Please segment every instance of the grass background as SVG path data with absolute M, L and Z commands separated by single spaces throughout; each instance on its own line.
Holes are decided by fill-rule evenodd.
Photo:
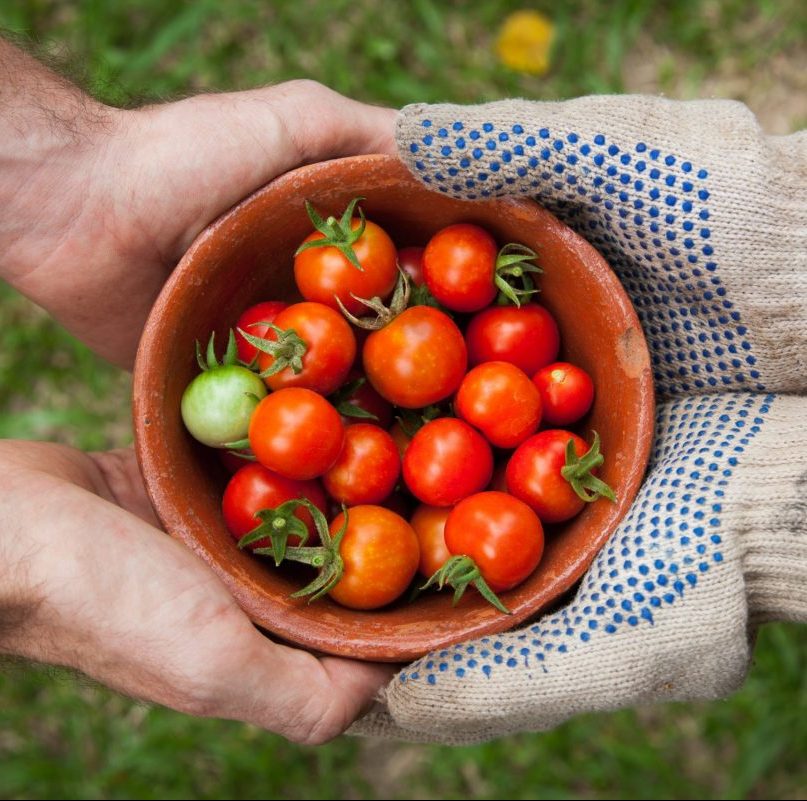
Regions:
M 356 98 L 398 106 L 413 101 L 477 102 L 511 96 L 556 99 L 588 93 L 650 91 L 677 97 L 728 96 L 746 101 L 771 133 L 785 133 L 807 126 L 807 14 L 798 0 L 682 0 L 660 3 L 647 0 L 579 0 L 563 3 L 493 0 L 470 2 L 339 0 L 198 0 L 191 2 L 88 0 L 0 0 L 0 27 L 28 38 L 106 102 L 129 105 L 203 90 L 245 88 L 294 77 L 311 77 Z M 61 671 L 11 664 L 0 671 L 0 797 L 5 798 L 672 798 L 801 798 L 807 791 L 807 629 L 776 624 L 762 629 L 748 682 L 729 701 L 681 704 L 580 717 L 547 734 L 516 736 L 481 746 L 454 748 L 340 739 L 322 748 L 300 748 L 252 727 L 227 722 L 197 720 L 137 704 Z M 0 283 L 0 436 L 61 440 L 87 449 L 129 444 L 129 378 L 101 362 L 30 303 Z M 492 45 L 505 14 L 525 6 L 544 11 L 558 31 L 549 74 L 539 77 L 510 72 L 497 62 Z

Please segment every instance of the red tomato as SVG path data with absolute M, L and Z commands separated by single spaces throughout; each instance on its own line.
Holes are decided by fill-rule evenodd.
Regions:
M 251 306 L 241 314 L 236 324 L 235 335 L 239 360 L 245 364 L 251 365 L 258 353 L 258 349 L 246 340 L 240 332 L 242 330 L 249 334 L 259 337 L 266 337 L 269 327 L 268 323 L 272 323 L 280 312 L 287 307 L 286 303 L 279 301 L 267 301 Z
M 581 511 L 586 503 L 576 493 L 569 482 L 560 473 L 566 462 L 565 452 L 569 439 L 573 440 L 575 453 L 580 457 L 590 449 L 587 443 L 580 437 L 566 430 L 550 429 L 539 433 L 528 439 L 517 448 L 509 461 L 506 473 L 508 491 L 514 496 L 524 501 L 535 511 L 544 523 L 555 523 L 570 519 Z
M 325 494 L 318 481 L 300 481 L 284 477 L 256 463 L 244 463 L 242 467 L 233 475 L 225 489 L 222 502 L 222 511 L 225 523 L 229 531 L 237 540 L 254 529 L 261 521 L 254 513 L 266 509 L 273 509 L 285 502 L 296 498 L 305 497 L 325 514 L 327 509 Z M 301 505 L 294 514 L 308 527 L 309 535 L 306 545 L 316 544 L 318 537 L 310 512 Z M 271 543 L 268 538 L 251 543 L 250 548 L 269 547 Z M 289 545 L 299 545 L 299 537 L 290 536 Z
M 541 417 L 541 397 L 536 387 L 524 372 L 510 363 L 498 361 L 484 363 L 472 369 L 462 381 L 455 400 L 455 408 L 458 416 L 481 431 L 492 445 L 503 448 L 514 448 L 537 430 Z
M 400 475 L 401 461 L 395 442 L 389 433 L 375 424 L 357 423 L 346 428 L 343 448 L 336 462 L 323 476 L 323 483 L 326 490 L 333 499 L 348 506 L 382 503 L 392 492 Z
M 439 402 L 455 392 L 463 378 L 467 364 L 466 346 L 459 328 L 445 313 L 428 306 L 416 306 L 405 310 L 384 327 L 372 333 L 364 343 L 363 362 L 366 375 L 379 394 L 395 405 L 405 408 L 420 408 Z
M 420 286 L 424 284 L 423 269 L 423 258 L 424 248 L 420 247 L 406 247 L 398 251 L 398 264 L 401 270 L 407 275 L 414 286 Z
M 555 362 L 539 370 L 533 377 L 533 382 L 539 389 L 543 405 L 543 418 L 545 423 L 554 426 L 564 426 L 573 424 L 582 418 L 590 409 L 594 399 L 594 384 L 588 373 L 578 366 L 564 362 Z
M 333 599 L 344 606 L 354 609 L 374 609 L 391 603 L 407 589 L 417 569 L 419 558 L 418 540 L 412 528 L 401 516 L 381 506 L 364 505 L 349 508 L 347 529 L 340 544 L 339 551 L 344 562 L 344 571 L 340 581 L 328 592 Z M 344 524 L 344 513 L 340 513 L 329 526 L 332 537 L 336 536 Z
M 467 555 L 473 559 L 490 588 L 495 592 L 511 589 L 522 582 L 534 571 L 542 556 L 544 544 L 542 523 L 528 505 L 510 495 L 499 492 L 481 492 L 462 500 L 449 514 L 445 526 L 445 540 L 448 550 L 455 555 Z
M 386 298 L 394 288 L 398 275 L 395 245 L 383 229 L 371 221 L 367 221 L 363 235 L 351 246 L 363 270 L 357 269 L 340 250 L 333 246 L 314 247 L 298 253 L 294 260 L 294 271 L 297 287 L 304 298 L 338 309 L 337 296 L 349 312 L 360 315 L 366 313 L 366 307 L 351 296 L 368 299 L 375 297 Z M 324 239 L 324 235 L 317 231 L 307 237 L 303 243 Z M 358 218 L 352 218 L 350 225 L 351 229 L 358 229 L 360 222 Z
M 320 303 L 302 302 L 290 306 L 278 314 L 273 323 L 281 329 L 295 333 L 305 344 L 305 352 L 302 356 L 302 370 L 296 374 L 291 364 L 264 379 L 268 387 L 273 390 L 289 387 L 303 387 L 325 395 L 332 393 L 343 384 L 355 359 L 356 351 L 356 341 L 351 327 L 340 313 Z M 275 356 L 261 351 L 258 358 L 258 365 L 261 373 L 275 364 Z M 265 338 L 271 341 L 278 341 L 278 335 L 270 329 Z
M 449 506 L 487 486 L 492 476 L 493 460 L 491 449 L 486 440 L 468 424 L 455 418 L 439 418 L 425 424 L 414 436 L 403 457 L 403 476 L 409 489 L 421 502 L 434 506 Z
M 496 298 L 497 288 L 494 282 L 498 249 L 495 241 L 489 233 L 478 226 L 470 224 L 455 224 L 439 230 L 428 242 L 423 255 L 423 274 L 427 287 L 436 300 L 449 309 L 460 312 L 473 312 L 488 306 Z
M 425 505 L 419 505 L 415 510 L 410 520 L 410 524 L 417 535 L 420 547 L 420 558 L 418 570 L 424 577 L 429 578 L 450 558 L 451 554 L 445 543 L 444 533 L 445 523 L 452 509 L 451 507 L 437 507 Z
M 297 387 L 282 389 L 268 395 L 257 406 L 250 421 L 249 432 L 250 447 L 259 462 L 266 467 L 287 477 L 302 480 L 312 479 L 325 473 L 336 461 L 343 445 L 344 429 L 338 412 L 324 397 L 310 390 Z
M 505 361 L 515 365 L 531 376 L 538 370 L 556 359 L 560 344 L 558 327 L 552 315 L 543 307 L 534 303 L 528 303 L 518 308 L 514 306 L 499 306 L 486 309 L 472 318 L 466 332 L 469 363 L 475 365 L 489 361 Z

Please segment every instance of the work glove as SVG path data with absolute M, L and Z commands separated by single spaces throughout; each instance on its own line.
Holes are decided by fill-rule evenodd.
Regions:
M 631 297 L 648 340 L 658 400 L 655 441 L 648 474 L 632 508 L 592 564 L 568 605 L 518 629 L 435 651 L 402 669 L 387 687 L 380 704 L 351 730 L 360 734 L 458 744 L 483 741 L 513 733 L 553 728 L 575 714 L 671 700 L 715 699 L 740 687 L 748 667 L 756 626 L 770 620 L 807 620 L 807 143 L 807 132 L 781 137 L 765 136 L 747 108 L 733 101 L 680 102 L 645 96 L 600 96 L 555 103 L 512 100 L 479 106 L 415 105 L 403 109 L 396 128 L 399 151 L 411 171 L 435 191 L 466 200 L 516 195 L 534 198 L 593 244 L 606 258 Z

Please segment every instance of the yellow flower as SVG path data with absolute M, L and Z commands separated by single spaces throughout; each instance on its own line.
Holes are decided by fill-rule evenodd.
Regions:
M 539 12 L 530 10 L 522 10 L 510 14 L 503 22 L 496 43 L 496 52 L 501 62 L 506 66 L 517 71 L 543 75 L 550 67 L 550 52 L 554 34 L 554 26 L 548 18 Z

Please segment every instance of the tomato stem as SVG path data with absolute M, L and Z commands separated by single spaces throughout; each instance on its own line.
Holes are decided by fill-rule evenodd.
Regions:
M 296 256 L 308 249 L 323 247 L 335 247 L 358 271 L 364 271 L 355 253 L 353 246 L 364 233 L 366 226 L 366 219 L 362 208 L 358 207 L 359 224 L 354 230 L 352 226 L 353 215 L 358 203 L 366 198 L 360 197 L 355 197 L 350 202 L 339 221 L 333 215 L 324 220 L 310 202 L 306 200 L 305 205 L 309 218 L 317 231 L 322 234 L 322 238 L 308 241 L 300 245 L 294 255 Z
M 195 351 L 197 363 L 201 370 L 205 372 L 212 370 L 220 366 L 230 366 L 238 363 L 237 354 L 237 346 L 234 332 L 231 328 L 229 331 L 228 343 L 221 363 L 218 362 L 215 352 L 215 331 L 212 332 L 206 348 L 206 353 L 203 358 L 199 341 L 197 340 L 195 346 Z
M 566 446 L 565 456 L 566 462 L 565 466 L 561 468 L 561 474 L 570 484 L 575 493 L 584 501 L 590 503 L 602 496 L 613 502 L 617 499 L 611 487 L 600 479 L 593 475 L 591 471 L 603 464 L 605 458 L 600 452 L 600 439 L 598 434 L 595 430 L 593 442 L 590 448 L 582 457 L 578 457 L 574 447 L 574 441 L 570 438 Z
M 340 580 L 344 571 L 344 563 L 340 551 L 340 546 L 348 525 L 348 510 L 343 505 L 344 523 L 335 536 L 331 536 L 326 518 L 312 502 L 305 498 L 300 498 L 287 501 L 275 510 L 265 510 L 269 524 L 260 534 L 256 530 L 245 536 L 239 543 L 239 548 L 249 537 L 248 544 L 268 535 L 272 543 L 271 547 L 255 549 L 254 554 L 273 556 L 277 566 L 283 558 L 306 564 L 318 569 L 319 573 L 308 585 L 291 594 L 292 598 L 308 597 L 309 603 L 329 592 Z M 288 533 L 297 533 L 297 522 L 304 527 L 307 536 L 307 527 L 293 514 L 300 506 L 304 506 L 311 515 L 321 541 L 321 546 L 286 546 Z M 284 537 L 284 532 L 275 532 L 274 521 L 279 518 L 271 515 L 281 511 L 286 525 L 295 528 L 294 532 L 287 532 L 284 539 L 276 544 L 275 536 Z M 282 549 L 282 554 L 278 560 L 278 549 Z
M 376 296 L 370 299 L 361 298 L 350 292 L 354 299 L 374 312 L 374 316 L 358 317 L 348 311 L 338 296 L 334 296 L 336 301 L 345 317 L 352 323 L 358 327 L 369 330 L 377 330 L 384 327 L 407 308 L 410 296 L 410 282 L 408 276 L 398 267 L 399 275 L 393 295 L 388 306 L 384 304 L 380 297 Z
M 307 351 L 307 344 L 297 333 L 294 329 L 282 329 L 273 323 L 267 323 L 268 327 L 276 334 L 276 339 L 268 339 L 250 334 L 239 328 L 239 332 L 246 340 L 260 351 L 273 357 L 272 364 L 258 375 L 263 378 L 275 375 L 289 366 L 295 374 L 299 374 L 303 368 L 302 358 Z
M 478 566 L 471 556 L 463 555 L 455 555 L 448 558 L 445 562 L 429 579 L 420 589 L 423 590 L 435 584 L 441 589 L 448 585 L 454 588 L 454 595 L 452 605 L 456 606 L 469 584 L 473 584 L 482 596 L 497 609 L 506 614 L 512 614 L 489 586 L 482 576 Z
M 307 541 L 309 534 L 307 526 L 295 513 L 300 504 L 295 500 L 285 502 L 275 508 L 260 510 L 254 515 L 262 521 L 257 527 L 242 537 L 238 542 L 238 547 L 242 548 L 267 537 L 271 543 L 271 547 L 255 549 L 255 553 L 274 556 L 275 566 L 279 566 L 287 555 L 289 536 L 296 536 L 300 538 L 300 547 Z
M 525 245 L 517 243 L 508 243 L 501 248 L 496 261 L 494 282 L 499 290 L 498 302 L 500 306 L 511 304 L 520 307 L 522 301 L 527 300 L 538 291 L 532 279 L 531 274 L 543 273 L 542 269 L 536 264 L 530 262 L 537 258 L 537 253 Z M 512 282 L 519 282 L 522 286 L 514 286 Z

